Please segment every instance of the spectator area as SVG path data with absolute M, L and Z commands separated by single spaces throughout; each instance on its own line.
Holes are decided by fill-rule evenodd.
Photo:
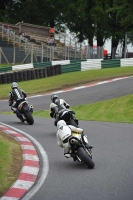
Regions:
M 50 37 L 51 37 L 50 32 L 50 28 L 48 27 L 40 26 L 32 24 L 25 23 L 21 22 L 17 23 L 16 25 L 2 22 L 0 22 L 0 36 L 4 38 L 3 39 L 8 41 L 9 42 L 14 43 L 14 39 L 16 44 L 19 40 L 20 33 L 25 33 L 25 36 L 28 40 L 28 42 L 33 43 L 39 45 L 47 45 L 47 38 Z M 10 35 L 10 37 L 9 38 L 7 34 L 3 35 L 5 34 L 2 35 L 2 30 L 4 34 L 4 28 L 11 28 L 15 35 L 14 37 Z M 55 40 L 57 47 L 62 47 L 66 45 L 62 43 L 61 44 L 60 40 Z

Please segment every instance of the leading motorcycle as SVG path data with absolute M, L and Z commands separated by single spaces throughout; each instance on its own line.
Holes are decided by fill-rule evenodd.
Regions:
M 28 101 L 24 98 L 17 100 L 17 109 L 15 110 L 12 108 L 11 108 L 16 115 L 20 120 L 22 122 L 27 121 L 28 124 L 31 125 L 34 123 L 34 120 L 32 115 L 33 111 L 33 106 L 31 105 L 29 105 Z
M 73 157 L 74 161 L 76 161 L 84 163 L 89 169 L 93 169 L 95 165 L 92 159 L 92 146 L 88 146 L 90 147 L 88 149 L 86 144 L 88 143 L 87 136 L 83 133 L 81 134 L 73 133 L 71 137 L 68 140 L 71 148 L 70 148 L 69 152 L 72 157 Z

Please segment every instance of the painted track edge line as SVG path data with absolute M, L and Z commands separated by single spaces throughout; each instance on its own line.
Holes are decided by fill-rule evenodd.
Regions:
M 90 87 L 97 86 L 103 84 L 112 82 L 125 79 L 129 78 L 133 78 L 133 76 L 127 76 L 123 77 L 115 78 L 111 79 L 102 81 L 94 83 L 94 84 L 89 83 L 88 85 L 86 82 L 86 84 L 79 86 L 75 87 L 67 88 L 63 90 L 58 90 L 54 92 L 51 92 L 47 93 L 40 95 L 42 94 L 38 95 L 29 96 L 28 99 L 33 98 L 45 96 L 48 96 L 54 93 L 62 93 L 71 91 L 76 90 L 82 89 Z

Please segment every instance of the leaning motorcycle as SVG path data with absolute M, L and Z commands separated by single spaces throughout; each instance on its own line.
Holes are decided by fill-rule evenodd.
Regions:
M 92 147 L 88 148 L 86 146 L 87 140 L 86 135 L 82 134 L 84 133 L 80 134 L 75 133 L 68 139 L 69 141 L 69 143 L 71 147 L 69 152 L 72 157 L 73 157 L 74 161 L 76 161 L 84 163 L 89 169 L 93 169 L 95 165 L 92 159 Z
M 20 120 L 22 122 L 27 121 L 28 124 L 31 125 L 34 123 L 34 120 L 32 115 L 33 111 L 33 107 L 31 104 L 30 106 L 28 102 L 25 98 L 21 98 L 23 99 L 19 99 L 17 102 L 17 106 L 18 105 L 16 110 L 15 111 L 12 107 L 11 109 L 15 112 L 13 113 L 16 113 L 16 115 Z
M 53 116 L 56 120 L 55 121 L 55 126 L 57 126 L 57 122 L 60 120 L 64 120 L 65 121 L 67 125 L 72 125 L 76 127 L 80 127 L 78 125 L 78 121 L 75 117 L 75 112 L 71 110 L 70 110 L 63 105 L 59 103 L 61 102 L 57 99 L 56 98 L 55 103 L 57 106 L 53 109 L 55 109 L 55 115 Z

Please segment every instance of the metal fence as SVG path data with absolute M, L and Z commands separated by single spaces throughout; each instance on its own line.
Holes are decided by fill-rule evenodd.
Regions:
M 104 57 L 103 52 L 103 47 L 99 47 L 95 48 L 88 46 L 83 45 L 76 42 L 74 43 L 66 44 L 66 40 L 60 37 L 59 38 L 60 40 L 64 40 L 64 45 L 60 46 L 49 46 L 44 43 L 41 43 L 41 45 L 38 45 L 31 42 L 21 43 L 21 41 L 19 35 L 7 33 L 5 35 L 3 27 L 0 27 L 0 64 L 7 63 L 11 63 L 15 64 L 22 63 L 27 63 L 46 62 L 56 60 L 72 60 L 93 59 L 99 59 Z

